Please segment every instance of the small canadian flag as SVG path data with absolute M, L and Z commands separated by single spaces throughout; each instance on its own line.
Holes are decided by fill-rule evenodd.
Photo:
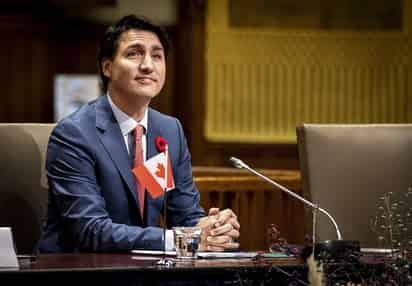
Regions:
M 166 169 L 166 158 L 167 151 L 158 154 L 147 161 L 142 165 L 137 167 L 132 170 L 135 175 L 139 181 L 145 188 L 148 191 L 152 198 L 156 199 L 163 194 L 165 187 L 165 179 L 166 171 L 167 169 L 167 191 L 175 188 L 170 158 L 167 158 L 168 165 Z

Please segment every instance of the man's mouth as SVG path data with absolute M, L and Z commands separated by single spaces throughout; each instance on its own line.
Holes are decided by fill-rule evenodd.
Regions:
M 151 77 L 136 77 L 136 79 L 138 82 L 145 83 L 150 83 L 158 81 L 155 78 Z

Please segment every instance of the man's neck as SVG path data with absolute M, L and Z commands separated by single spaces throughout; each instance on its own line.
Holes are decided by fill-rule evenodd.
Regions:
M 150 102 L 150 98 L 143 97 L 139 96 L 131 97 L 130 96 L 131 100 L 127 100 L 128 98 L 122 96 L 116 95 L 118 94 L 111 92 L 113 91 L 109 91 L 109 95 L 114 104 L 121 110 L 128 115 L 133 118 L 137 121 L 141 121 L 143 119 L 145 112 L 148 107 Z

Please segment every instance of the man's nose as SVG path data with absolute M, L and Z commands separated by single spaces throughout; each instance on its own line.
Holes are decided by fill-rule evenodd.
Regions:
M 147 55 L 143 57 L 141 62 L 139 66 L 139 68 L 143 71 L 147 72 L 151 72 L 153 69 L 153 63 L 151 58 L 150 55 Z

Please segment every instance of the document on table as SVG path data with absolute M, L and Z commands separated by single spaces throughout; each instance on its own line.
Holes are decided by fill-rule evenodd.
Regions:
M 235 251 L 233 252 L 198 252 L 198 258 L 203 259 L 220 259 L 253 258 L 257 256 L 258 252 L 251 252 Z M 142 255 L 161 256 L 165 252 L 156 250 L 132 250 L 132 254 Z M 264 258 L 274 258 L 289 257 L 287 254 L 281 253 L 265 253 L 261 256 Z M 176 256 L 176 251 L 166 251 L 166 256 Z
M 361 253 L 368 254 L 391 254 L 396 253 L 400 251 L 400 249 L 396 249 L 382 248 L 361 248 Z
M 133 254 L 142 255 L 161 256 L 164 254 L 164 251 L 158 250 L 133 250 L 131 251 Z M 166 251 L 166 256 L 176 256 L 176 252 L 174 251 Z
M 208 259 L 223 259 L 228 258 L 232 259 L 239 258 L 252 258 L 256 257 L 257 253 L 258 252 L 244 252 L 238 251 L 240 252 L 199 252 L 198 255 L 199 258 Z
M 208 259 L 209 258 L 252 258 L 256 256 L 258 252 L 198 252 L 198 258 Z M 132 254 L 145 255 L 160 256 L 164 254 L 164 252 L 163 251 L 153 250 L 132 250 Z M 176 252 L 174 251 L 166 251 L 166 256 L 176 256 Z

